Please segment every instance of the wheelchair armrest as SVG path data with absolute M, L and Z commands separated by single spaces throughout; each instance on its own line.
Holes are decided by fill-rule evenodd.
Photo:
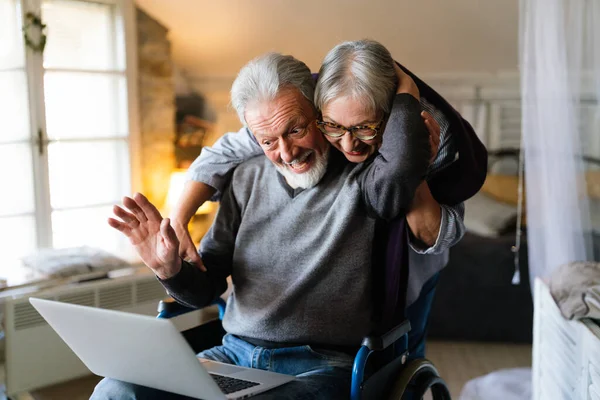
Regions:
M 369 350 L 376 351 L 380 351 L 385 349 L 397 341 L 403 336 L 407 334 L 411 328 L 410 323 L 407 319 L 387 332 L 383 335 L 378 337 L 372 336 L 365 337 L 362 342 L 362 346 L 366 346 Z
M 174 299 L 170 298 L 165 300 L 160 300 L 157 311 L 159 313 L 158 318 L 171 318 L 193 311 L 198 309 L 194 308 L 187 307 L 177 302 Z M 226 307 L 226 304 L 224 300 L 218 297 L 211 305 L 217 305 L 219 309 L 219 319 L 223 319 Z
M 165 318 L 170 318 L 190 312 L 196 310 L 193 308 L 187 307 L 179 303 L 170 297 L 169 299 L 163 300 L 160 301 L 158 306 L 157 311 L 160 317 Z

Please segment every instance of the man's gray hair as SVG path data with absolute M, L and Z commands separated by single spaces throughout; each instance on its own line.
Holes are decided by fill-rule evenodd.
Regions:
M 232 86 L 231 93 L 231 103 L 242 123 L 246 126 L 245 115 L 246 106 L 254 102 L 269 101 L 274 99 L 282 88 L 289 87 L 297 88 L 309 101 L 313 106 L 315 83 L 310 71 L 306 64 L 289 55 L 284 55 L 277 53 L 267 53 L 252 60 L 241 69 Z
M 360 40 L 341 43 L 332 49 L 326 56 L 320 69 L 315 95 L 315 106 L 320 110 L 332 100 L 342 96 L 349 96 L 363 103 L 368 111 L 389 113 L 393 97 L 396 92 L 398 80 L 394 67 L 394 61 L 389 51 L 381 44 L 372 40 Z

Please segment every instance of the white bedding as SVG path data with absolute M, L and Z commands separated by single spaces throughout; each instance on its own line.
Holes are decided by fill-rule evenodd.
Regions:
M 85 274 L 104 273 L 117 269 L 129 266 L 127 262 L 103 250 L 90 247 L 84 246 L 80 247 L 63 249 L 43 249 L 33 254 L 23 258 L 23 264 L 27 267 L 32 269 L 50 278 L 59 278 Z

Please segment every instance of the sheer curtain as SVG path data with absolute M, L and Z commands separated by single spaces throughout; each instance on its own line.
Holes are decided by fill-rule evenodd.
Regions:
M 600 134 L 598 99 L 600 94 L 600 0 L 520 0 L 520 59 L 522 106 L 522 127 L 525 162 L 529 264 L 531 277 L 546 277 L 558 266 L 567 262 L 593 259 L 592 236 L 593 225 L 590 212 L 590 200 L 586 188 L 586 176 L 592 164 L 583 162 L 583 155 L 600 158 L 596 140 Z
M 600 96 L 600 0 L 520 0 L 520 59 L 522 118 L 522 149 L 524 156 L 527 214 L 527 231 L 529 258 L 529 271 L 532 284 L 535 277 L 548 277 L 554 269 L 564 263 L 594 259 L 593 240 L 594 231 L 600 232 L 600 223 L 594 224 L 593 219 L 600 219 L 600 188 L 596 192 L 596 200 L 588 195 L 586 179 L 594 173 L 592 164 L 584 161 L 586 156 L 600 159 L 600 108 L 597 103 Z M 537 373 L 534 366 L 534 375 L 527 369 L 501 370 L 468 383 L 460 399 L 497 399 L 508 400 L 540 398 L 539 388 L 531 386 L 532 375 L 535 384 Z M 562 368 L 569 368 L 569 364 L 563 363 L 556 366 L 561 381 L 559 386 L 568 381 Z M 595 241 L 600 248 L 600 233 Z M 556 398 L 564 398 L 556 392 Z

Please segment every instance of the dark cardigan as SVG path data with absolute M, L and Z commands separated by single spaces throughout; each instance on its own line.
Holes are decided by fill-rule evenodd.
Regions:
M 415 81 L 421 96 L 425 97 L 429 103 L 442 112 L 449 122 L 449 129 L 453 134 L 453 140 L 455 141 L 458 153 L 458 157 L 454 163 L 437 173 L 428 180 L 428 184 L 433 196 L 439 203 L 447 205 L 455 205 L 467 200 L 478 192 L 486 179 L 487 171 L 487 150 L 476 134 L 470 123 L 463 118 L 442 96 L 402 65 L 398 64 Z
M 449 129 L 456 144 L 458 157 L 452 164 L 428 179 L 428 185 L 434 198 L 441 204 L 454 205 L 465 201 L 478 192 L 484 183 L 487 172 L 487 151 L 471 126 L 443 97 L 403 66 L 398 64 L 415 81 L 421 95 L 445 116 L 449 123 Z M 405 217 L 401 216 L 385 224 L 380 224 L 374 245 L 373 271 L 375 286 L 383 290 L 374 289 L 375 304 L 382 304 L 381 315 L 376 311 L 376 320 L 380 319 L 376 331 L 383 333 L 405 320 L 407 282 L 410 277 L 409 258 L 408 229 Z

